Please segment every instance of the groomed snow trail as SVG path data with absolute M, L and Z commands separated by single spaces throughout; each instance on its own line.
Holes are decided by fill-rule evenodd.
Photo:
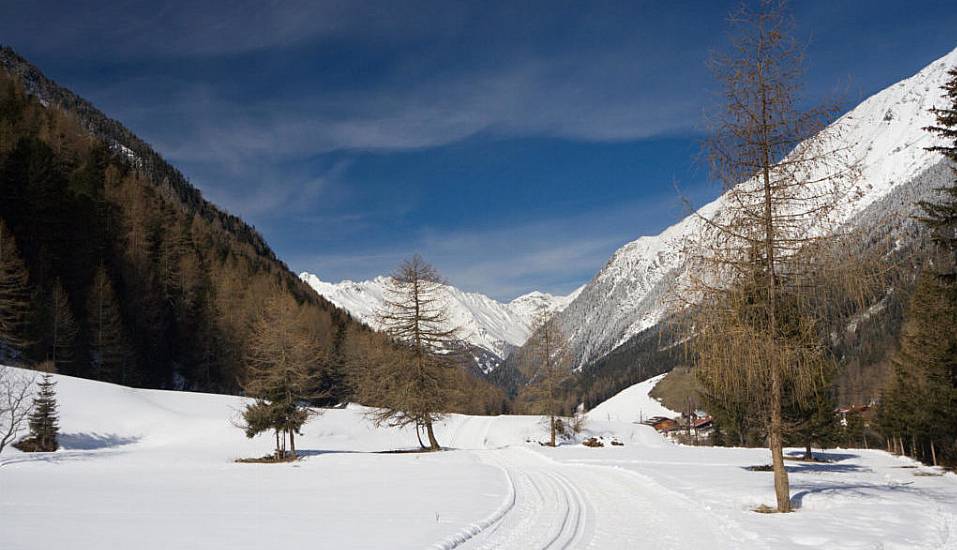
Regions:
M 479 530 L 475 529 L 458 544 L 441 545 L 446 548 L 479 549 L 652 548 L 659 550 L 706 546 L 710 548 L 733 548 L 737 546 L 732 534 L 721 528 L 717 518 L 696 510 L 694 504 L 684 497 L 630 472 L 609 467 L 566 464 L 554 461 L 536 451 L 521 447 L 476 452 L 484 462 L 502 467 L 511 486 L 508 505 Z

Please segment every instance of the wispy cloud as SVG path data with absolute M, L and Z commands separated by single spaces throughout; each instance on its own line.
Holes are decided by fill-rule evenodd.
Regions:
M 54 59 L 68 79 L 63 81 L 128 126 L 178 165 L 211 200 L 257 225 L 294 266 L 333 279 L 374 277 L 416 250 L 428 256 L 456 285 L 504 298 L 536 288 L 563 293 L 586 281 L 616 247 L 641 231 L 628 219 L 640 206 L 588 211 L 573 219 L 533 215 L 526 222 L 509 219 L 488 227 L 471 218 L 457 227 L 426 227 L 424 199 L 389 190 L 386 198 L 365 193 L 349 167 L 367 157 L 436 149 L 468 140 L 555 138 L 576 142 L 623 142 L 690 131 L 698 119 L 699 97 L 686 91 L 698 88 L 702 71 L 700 51 L 654 27 L 624 24 L 658 8 L 652 2 L 584 9 L 577 5 L 492 3 L 324 1 L 146 2 L 66 7 L 41 0 L 17 3 L 15 20 L 0 21 L 2 39 Z M 305 226 L 333 252 L 316 256 L 302 249 Z M 424 175 L 425 185 L 445 185 Z
M 621 53 L 609 53 L 598 58 L 562 59 L 537 58 L 514 59 L 494 68 L 445 74 L 406 83 L 402 76 L 361 89 L 325 91 L 320 88 L 304 88 L 293 98 L 229 99 L 227 92 L 211 85 L 144 78 L 91 91 L 101 102 L 117 105 L 125 118 L 148 128 L 156 144 L 176 161 L 195 161 L 215 159 L 227 166 L 241 165 L 244 159 L 259 158 L 279 160 L 339 151 L 397 151 L 421 149 L 446 145 L 478 134 L 509 137 L 522 136 L 556 137 L 589 141 L 616 141 L 640 139 L 692 129 L 698 118 L 698 102 L 653 82 L 664 68 L 646 60 L 644 69 Z M 143 103 L 139 98 L 156 95 L 161 90 L 161 101 Z M 681 82 L 680 75 L 672 74 L 676 87 Z M 168 121 L 167 125 L 155 125 L 156 120 Z
M 429 31 L 435 19 L 419 17 L 416 11 L 398 3 L 360 0 L 231 0 L 227 2 L 156 0 L 137 0 L 110 3 L 85 1 L 65 3 L 57 0 L 12 0 L 10 10 L 17 13 L 17 28 L 11 30 L 9 39 L 15 40 L 33 33 L 43 33 L 44 39 L 37 47 L 69 56 L 87 54 L 94 51 L 110 50 L 114 59 L 125 60 L 147 56 L 160 58 L 233 55 L 280 47 L 290 47 L 311 40 L 343 38 L 358 35 L 396 40 L 409 38 Z M 435 12 L 448 24 L 460 18 L 462 10 L 453 6 L 443 6 Z
M 366 279 L 387 273 L 404 258 L 418 252 L 435 265 L 452 284 L 465 290 L 481 292 L 500 300 L 508 300 L 532 290 L 564 294 L 587 282 L 621 245 L 651 231 L 647 228 L 681 219 L 683 210 L 676 195 L 654 197 L 642 202 L 632 202 L 597 211 L 589 211 L 571 216 L 545 218 L 534 221 L 496 225 L 480 229 L 452 231 L 421 230 L 415 239 L 369 249 L 364 253 L 306 254 L 290 257 L 290 264 L 294 269 L 312 272 L 322 279 L 335 282 L 345 278 Z

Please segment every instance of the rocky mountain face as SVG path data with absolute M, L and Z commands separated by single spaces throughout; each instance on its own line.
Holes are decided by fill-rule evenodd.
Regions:
M 948 68 L 957 65 L 956 49 L 911 77 L 901 81 L 872 96 L 833 123 L 832 128 L 848 149 L 849 158 L 859 163 L 861 172 L 856 184 L 856 199 L 839 214 L 843 223 L 864 224 L 868 222 L 867 213 L 879 210 L 884 217 L 889 214 L 901 224 L 909 225 L 903 213 L 911 211 L 913 203 L 899 200 L 902 191 L 910 194 L 932 192 L 924 183 L 936 179 L 942 156 L 924 150 L 933 140 L 923 128 L 932 123 L 931 106 L 942 104 L 940 87 L 946 81 Z M 617 351 L 636 336 L 654 327 L 666 313 L 665 299 L 670 283 L 681 276 L 684 265 L 680 244 L 699 230 L 699 221 L 692 215 L 655 236 L 644 236 L 620 248 L 558 317 L 570 339 L 576 368 L 613 361 Z M 721 208 L 723 197 L 719 198 L 701 208 L 701 213 L 713 213 Z M 874 231 L 887 231 L 882 224 Z
M 489 373 L 528 339 L 536 312 L 543 308 L 552 311 L 560 311 L 577 296 L 578 290 L 567 296 L 555 296 L 537 291 L 526 294 L 504 304 L 480 293 L 465 292 L 453 286 L 443 284 L 442 291 L 445 299 L 449 305 L 450 319 L 449 328 L 458 328 L 463 341 L 473 346 L 472 355 L 481 372 Z M 381 328 L 376 321 L 376 311 L 381 308 L 384 302 L 389 279 L 385 276 L 362 282 L 346 281 L 331 283 L 320 280 L 315 274 L 300 273 L 300 278 L 326 299 L 349 312 L 354 317 L 373 328 Z

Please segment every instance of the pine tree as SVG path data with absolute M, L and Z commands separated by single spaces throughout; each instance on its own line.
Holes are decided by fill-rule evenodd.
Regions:
M 37 385 L 39 390 L 33 400 L 33 409 L 28 421 L 30 432 L 30 437 L 33 449 L 40 452 L 52 452 L 57 450 L 59 446 L 57 439 L 59 428 L 55 387 L 56 383 L 50 373 L 43 375 Z
M 905 446 L 910 445 L 910 454 L 935 464 L 942 460 L 950 464 L 957 463 L 957 67 L 947 72 L 951 77 L 943 87 L 946 106 L 931 108 L 937 123 L 924 129 L 943 140 L 927 149 L 942 153 L 950 163 L 955 177 L 952 185 L 938 189 L 941 195 L 937 201 L 918 202 L 924 213 L 919 219 L 929 228 L 936 252 L 934 260 L 922 274 L 910 303 L 900 337 L 900 348 L 893 361 L 894 374 L 882 396 L 878 420 L 884 434 L 897 440 L 894 446 L 899 452 L 905 452 Z
M 20 362 L 24 352 L 30 343 L 27 336 L 29 304 L 28 271 L 19 254 L 14 236 L 0 219 L 0 361 L 9 362 Z
M 941 454 L 946 460 L 957 460 L 957 386 L 953 377 L 957 369 L 957 308 L 952 296 L 952 287 L 935 274 L 924 271 L 910 303 L 900 339 L 900 349 L 893 359 L 894 377 L 883 395 L 878 419 L 884 433 L 915 447 L 909 453 L 935 463 Z
M 788 427 L 788 443 L 795 446 L 801 446 L 805 448 L 804 460 L 810 461 L 814 459 L 811 445 L 815 443 L 822 447 L 830 443 L 836 438 L 838 423 L 835 411 L 837 406 L 831 382 L 836 374 L 836 369 L 831 369 L 828 373 L 821 377 L 819 385 L 806 400 L 793 400 L 786 405 L 784 412 L 785 420 Z
M 48 306 L 49 312 L 48 336 L 49 340 L 49 356 L 57 372 L 61 372 L 72 364 L 74 357 L 75 342 L 78 332 L 78 327 L 69 302 L 68 296 L 61 284 L 59 279 L 57 279 L 51 292 Z
M 928 150 L 942 153 L 951 163 L 955 178 L 952 185 L 938 189 L 943 196 L 937 201 L 920 201 L 919 205 L 926 213 L 920 219 L 932 230 L 931 238 L 940 248 L 948 253 L 948 265 L 940 270 L 940 275 L 946 278 L 950 284 L 957 284 L 957 276 L 954 271 L 957 266 L 957 66 L 947 73 L 952 77 L 943 87 L 945 97 L 951 103 L 944 107 L 935 107 L 930 110 L 936 117 L 936 124 L 925 128 L 925 130 L 945 140 L 945 143 L 928 147 Z
M 88 329 L 90 333 L 91 367 L 94 375 L 99 379 L 119 383 L 129 383 L 129 352 L 122 321 L 114 290 L 104 266 L 100 265 L 95 274 L 92 285 L 88 293 L 87 311 L 88 317 Z

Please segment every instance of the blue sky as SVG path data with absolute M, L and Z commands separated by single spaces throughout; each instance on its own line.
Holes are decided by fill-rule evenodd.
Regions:
M 699 204 L 718 194 L 698 156 L 704 117 L 717 92 L 705 65 L 710 51 L 725 45 L 725 17 L 738 2 L 366 2 L 362 1 L 62 2 L 0 0 L 0 43 L 14 47 L 52 77 L 127 125 L 179 167 L 209 199 L 255 225 L 292 269 L 312 271 L 325 280 L 364 279 L 390 271 L 400 259 L 419 251 L 455 285 L 505 300 L 533 289 L 564 293 L 589 280 L 619 246 L 642 235 L 656 233 L 684 216 L 675 185 Z M 957 13 L 951 1 L 904 2 L 875 0 L 868 2 L 794 2 L 800 37 L 808 43 L 807 95 L 811 99 L 840 92 L 851 106 L 957 47 Z

